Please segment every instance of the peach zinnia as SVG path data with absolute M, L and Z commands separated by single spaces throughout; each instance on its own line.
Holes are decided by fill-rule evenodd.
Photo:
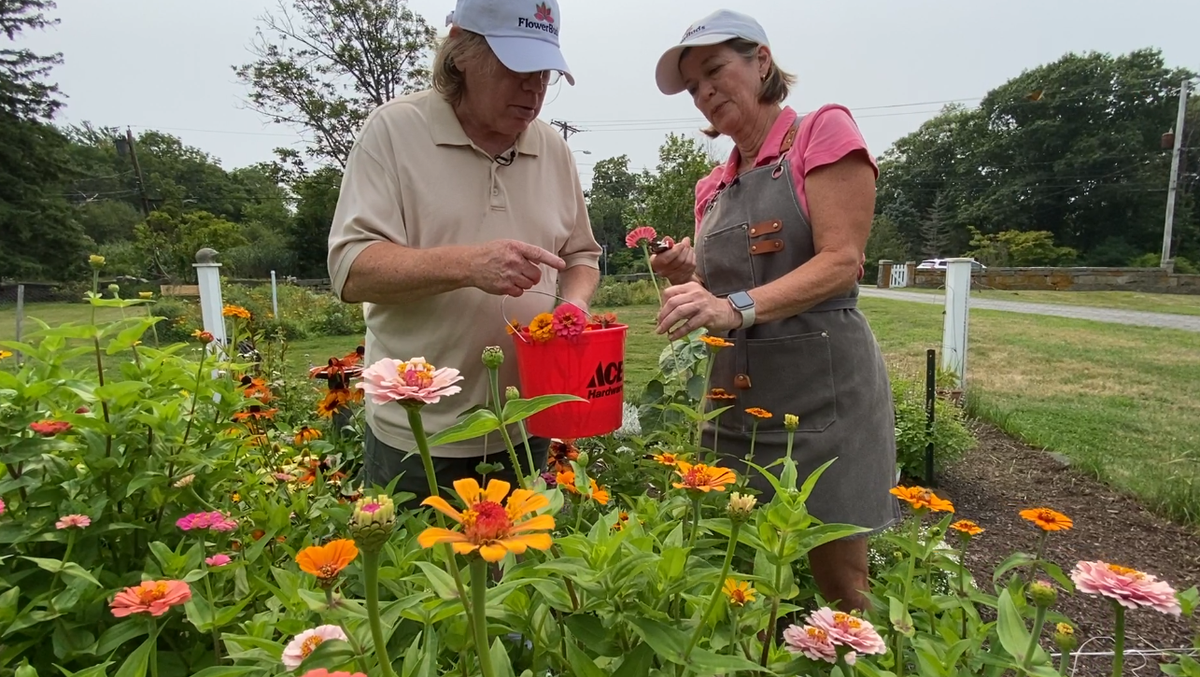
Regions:
M 673 484 L 675 488 L 691 490 L 707 493 L 711 491 L 724 491 L 726 485 L 736 482 L 736 475 L 732 470 L 703 464 L 691 464 L 684 461 L 677 461 L 676 472 L 680 475 L 681 481 Z
M 339 539 L 322 546 L 311 546 L 303 549 L 296 555 L 296 561 L 302 571 L 314 575 L 323 583 L 331 582 L 357 557 L 358 549 L 354 541 L 347 539 Z
M 138 613 L 148 613 L 153 616 L 160 616 L 172 607 L 185 603 L 191 599 L 191 592 L 187 583 L 177 580 L 166 580 L 162 581 L 145 581 L 136 586 L 129 587 L 116 595 L 110 605 L 113 615 L 119 618 Z
M 422 357 L 414 357 L 407 361 L 400 361 L 390 358 L 383 358 L 363 371 L 361 382 L 355 385 L 372 398 L 373 403 L 379 405 L 394 401 L 411 405 L 422 405 L 437 404 L 441 398 L 460 393 L 462 388 L 454 384 L 464 379 L 458 370 L 445 367 L 437 369 Z
M 555 519 L 549 514 L 537 515 L 523 521 L 517 520 L 549 506 L 549 498 L 525 489 L 516 489 L 502 506 L 500 502 L 509 492 L 511 485 L 507 482 L 493 479 L 488 482 L 486 489 L 481 489 L 476 479 L 466 478 L 453 483 L 455 491 L 467 509 L 461 513 L 439 496 L 428 497 L 422 503 L 445 514 L 460 524 L 463 531 L 455 531 L 434 527 L 425 529 L 418 537 L 418 543 L 425 549 L 441 543 L 450 543 L 455 553 L 465 555 L 478 551 L 481 557 L 488 562 L 499 562 L 509 552 L 520 556 L 529 548 L 547 550 L 553 545 L 549 533 L 530 533 L 552 530 L 555 526 Z
M 1052 531 L 1069 530 L 1073 525 L 1073 521 L 1065 515 L 1049 508 L 1034 508 L 1023 510 L 1019 513 L 1021 517 L 1033 523 L 1044 531 Z
M 349 641 L 348 637 L 344 630 L 338 625 L 321 625 L 303 632 L 296 636 L 284 649 L 281 656 L 282 664 L 289 670 L 294 670 L 300 667 L 304 660 L 309 657 L 316 648 L 326 641 L 334 640 Z
M 954 512 L 954 508 L 951 502 L 936 496 L 933 492 L 921 487 L 893 487 L 889 492 L 908 504 L 916 511 L 928 510 L 934 512 Z

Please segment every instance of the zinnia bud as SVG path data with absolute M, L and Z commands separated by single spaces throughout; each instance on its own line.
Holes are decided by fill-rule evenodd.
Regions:
M 392 534 L 395 522 L 395 507 L 391 498 L 385 495 L 371 498 L 361 498 L 356 502 L 351 520 L 350 528 L 354 541 L 365 550 L 379 551 Z
M 797 429 L 799 421 L 798 416 L 793 414 L 784 414 L 784 426 L 787 431 L 793 432 Z
M 743 495 L 737 492 L 733 492 L 730 496 L 728 507 L 728 513 L 730 518 L 735 521 L 746 521 L 755 507 L 757 502 L 757 498 L 751 495 Z
M 507 400 L 514 400 L 520 398 L 520 394 L 519 389 L 515 386 L 508 386 L 505 392 L 505 396 Z
M 1042 580 L 1033 582 L 1030 586 L 1029 591 L 1030 597 L 1038 607 L 1048 608 L 1054 605 L 1057 600 L 1057 593 L 1053 586 L 1049 582 Z
M 94 269 L 98 270 L 105 265 L 105 257 L 98 255 L 91 255 L 88 260 L 90 266 Z
M 504 354 L 502 349 L 497 346 L 489 346 L 484 348 L 482 358 L 484 365 L 490 369 L 497 369 L 504 361 Z
M 1073 627 L 1067 623 L 1058 623 L 1056 626 L 1056 632 L 1054 636 L 1054 640 L 1057 647 L 1064 653 L 1074 650 L 1078 645 L 1078 641 L 1075 635 Z
M 184 488 L 188 486 L 193 482 L 195 478 L 195 474 L 189 474 L 184 476 L 175 482 L 173 485 L 174 488 Z
M 120 286 L 114 283 L 109 285 L 108 285 L 107 289 L 114 297 L 118 295 L 120 290 Z

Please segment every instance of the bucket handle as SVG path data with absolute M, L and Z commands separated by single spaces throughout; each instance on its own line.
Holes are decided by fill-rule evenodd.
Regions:
M 560 297 L 555 294 L 538 290 L 528 289 L 524 293 L 530 293 L 539 294 L 553 298 L 567 304 L 574 306 L 586 315 L 588 315 L 588 310 L 580 307 L 576 304 L 564 298 Z M 509 323 L 507 316 L 504 312 L 504 305 L 509 295 L 504 295 L 501 299 L 500 307 L 502 318 L 507 326 Z M 531 343 L 523 337 L 520 332 L 514 332 L 515 336 L 525 343 Z

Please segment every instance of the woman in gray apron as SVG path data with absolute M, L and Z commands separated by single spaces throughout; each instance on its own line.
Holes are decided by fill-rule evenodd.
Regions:
M 675 339 L 701 327 L 735 344 L 716 353 L 711 384 L 736 396 L 736 401 L 703 436 L 704 447 L 716 447 L 725 464 L 743 473 L 755 418 L 745 410 L 759 408 L 773 415 L 758 422 L 753 462 L 764 467 L 783 457 L 786 447 L 785 413 L 799 416 L 793 453 L 802 479 L 829 460 L 836 459 L 820 478 L 808 502 L 809 513 L 824 522 L 857 525 L 877 532 L 899 519 L 899 507 L 889 491 L 895 484 L 895 435 L 892 393 L 882 353 L 866 320 L 856 307 L 863 252 L 873 216 L 876 167 L 847 109 L 828 105 L 803 118 L 782 104 L 794 79 L 775 66 L 763 27 L 745 14 L 722 10 L 697 21 L 661 59 L 656 73 L 659 89 L 669 96 L 686 90 L 711 125 L 709 136 L 729 135 L 736 145 L 728 162 L 696 185 L 696 248 L 686 240 L 653 260 L 654 268 L 673 283 L 665 292 L 657 330 Z M 860 536 L 831 543 L 809 553 L 813 574 L 824 597 L 845 609 L 864 608 L 863 591 L 869 588 L 866 538 Z M 750 485 L 771 498 L 771 485 L 755 472 Z

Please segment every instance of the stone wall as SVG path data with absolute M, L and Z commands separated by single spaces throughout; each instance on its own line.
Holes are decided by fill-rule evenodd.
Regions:
M 1200 294 L 1200 275 L 1172 274 L 1161 268 L 1112 268 L 1090 267 L 1060 268 L 1035 267 L 1025 268 L 992 268 L 972 274 L 972 287 L 980 289 L 1022 290 L 1100 291 L 1111 290 L 1156 293 Z M 940 288 L 944 286 L 944 270 L 911 270 L 909 286 L 921 288 Z

